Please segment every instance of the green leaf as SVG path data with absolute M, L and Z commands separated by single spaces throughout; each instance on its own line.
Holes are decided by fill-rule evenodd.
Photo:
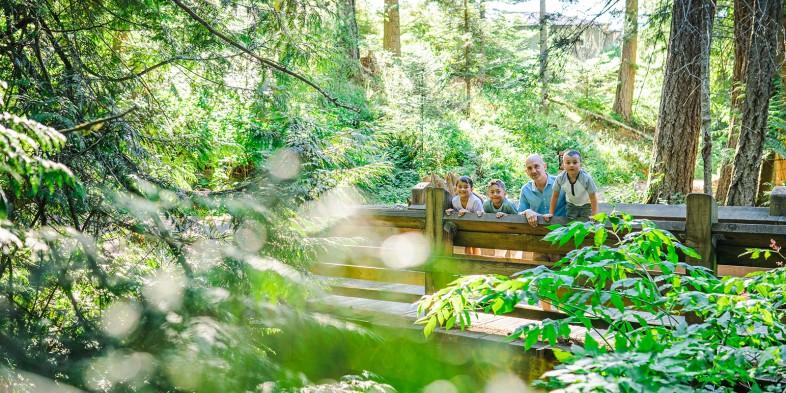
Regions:
M 626 309 L 625 308 L 624 304 L 620 295 L 616 293 L 612 293 L 610 299 L 615 308 L 621 312 L 622 312 Z
M 562 349 L 556 348 L 552 348 L 552 352 L 557 360 L 558 361 L 562 363 L 569 361 L 573 356 L 570 352 L 561 350 Z
M 588 333 L 585 333 L 584 343 L 585 342 L 584 348 L 586 352 L 591 353 L 595 353 L 599 352 L 599 345 L 597 341 Z
M 456 318 L 455 315 L 453 315 L 446 321 L 445 328 L 447 330 L 449 330 L 454 326 Z
M 502 298 L 496 298 L 491 307 L 491 308 L 495 315 L 496 315 L 503 306 L 505 302 L 504 301 Z
M 608 236 L 606 229 L 604 227 L 600 227 L 595 233 L 594 238 L 594 243 L 596 247 L 598 247 L 602 246 L 605 242 Z
M 537 343 L 540 333 L 540 328 L 537 327 L 533 325 L 527 333 L 527 337 L 524 343 L 524 348 L 526 349 L 530 349 L 536 343 Z
M 437 318 L 435 317 L 431 317 L 425 327 L 423 332 L 425 337 L 429 337 L 433 332 L 437 325 Z

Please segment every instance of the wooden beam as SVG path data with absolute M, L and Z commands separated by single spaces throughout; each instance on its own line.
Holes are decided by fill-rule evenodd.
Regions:
M 510 276 L 521 271 L 533 268 L 540 264 L 549 266 L 552 263 L 516 263 L 500 261 L 495 261 L 488 259 L 479 259 L 479 255 L 473 258 L 453 257 L 446 257 L 435 259 L 437 260 L 429 267 L 435 271 L 451 273 L 458 275 L 489 274 L 497 274 L 506 276 Z
M 480 217 L 475 214 L 466 214 L 460 217 L 454 214 L 444 217 L 444 221 L 455 224 L 459 231 L 499 233 L 526 234 L 542 236 L 550 232 L 548 226 L 554 224 L 560 224 L 564 225 L 568 223 L 567 217 L 555 217 L 552 222 L 546 223 L 539 217 L 539 225 L 535 227 L 530 226 L 524 217 L 517 215 L 509 215 L 499 218 L 490 213 L 485 213 Z M 684 221 L 653 221 L 659 228 L 673 232 L 683 232 L 685 228 Z
M 450 195 L 447 191 L 441 188 L 430 187 L 426 189 L 425 235 L 428 239 L 432 252 L 432 256 L 439 256 L 448 253 L 452 253 L 452 232 L 447 234 L 451 237 L 448 241 L 450 247 L 448 248 L 444 240 L 446 233 L 444 227 L 443 219 L 445 215 L 444 212 L 449 203 L 448 199 Z M 426 293 L 433 293 L 447 284 L 451 279 L 443 273 L 437 272 L 430 272 L 426 274 L 425 285 L 425 289 Z
M 548 242 L 543 240 L 543 236 L 536 235 L 480 232 L 458 231 L 454 239 L 454 244 L 458 246 L 476 247 L 496 249 L 529 251 L 550 254 L 563 254 L 575 249 L 572 243 L 567 244 L 561 247 L 553 246 Z
M 686 245 L 694 248 L 701 256 L 701 258 L 688 258 L 688 263 L 699 266 L 703 266 L 717 273 L 712 232 L 712 225 L 717 222 L 717 205 L 713 197 L 707 194 L 692 193 L 687 195 L 686 238 Z
M 318 263 L 311 266 L 310 271 L 315 274 L 323 276 L 334 277 L 341 277 L 364 280 L 398 283 L 413 285 L 424 285 L 425 276 L 423 272 L 407 270 L 396 270 L 384 268 L 352 265 L 327 263 Z
M 381 300 L 396 302 L 411 303 L 419 300 L 423 295 L 395 292 L 390 292 L 389 290 L 374 288 L 346 287 L 342 286 L 331 286 L 330 291 L 334 294 L 344 296 L 368 299 Z

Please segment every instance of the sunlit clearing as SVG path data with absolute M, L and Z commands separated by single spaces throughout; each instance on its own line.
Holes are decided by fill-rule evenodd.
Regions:
M 181 303 L 186 281 L 182 271 L 174 269 L 159 270 L 146 282 L 142 291 L 147 301 L 160 311 L 164 312 L 178 309 Z
M 257 253 L 263 246 L 267 237 L 267 233 L 265 227 L 254 221 L 245 221 L 238 229 L 235 234 L 235 242 L 240 249 L 249 253 Z
M 420 265 L 424 263 L 428 257 L 430 252 L 430 246 L 428 241 L 424 236 L 419 233 L 414 232 L 404 233 L 405 234 L 393 235 L 384 241 L 380 250 L 380 256 L 387 267 L 395 269 L 404 269 Z
M 113 337 L 121 339 L 124 338 L 134 330 L 138 323 L 141 311 L 139 305 L 134 302 L 126 301 L 119 301 L 112 304 L 103 315 L 101 326 L 105 333 Z
M 428 385 L 424 388 L 423 393 L 458 393 L 458 391 L 454 384 L 449 381 L 445 380 L 437 380 Z
M 141 386 L 154 370 L 155 364 L 155 360 L 153 356 L 147 353 L 137 352 L 131 353 L 111 352 L 105 356 L 95 359 L 90 365 L 85 372 L 85 383 L 92 390 L 106 391 L 111 390 L 114 385 L 121 383 L 133 387 L 137 387 Z
M 196 242 L 186 248 L 186 253 L 189 264 L 193 267 L 195 271 L 206 271 L 216 266 L 220 263 L 222 258 L 220 250 L 221 245 L 219 245 L 217 241 L 210 239 L 204 239 Z
M 293 178 L 299 174 L 301 162 L 296 152 L 291 149 L 280 149 L 267 160 L 267 168 L 271 175 L 281 180 L 284 180 Z
M 500 373 L 492 377 L 485 387 L 485 393 L 505 393 L 528 392 L 531 390 L 520 378 L 513 374 L 509 373 Z

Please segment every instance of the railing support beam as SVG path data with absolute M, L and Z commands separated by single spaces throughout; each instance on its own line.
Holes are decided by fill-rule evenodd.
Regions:
M 711 195 L 700 193 L 692 193 L 687 196 L 686 206 L 686 245 L 692 247 L 701 255 L 701 259 L 688 258 L 688 263 L 699 266 L 703 266 L 709 269 L 715 274 L 717 274 L 717 267 L 714 240 L 712 234 L 712 225 L 718 222 L 717 213 L 717 203 Z

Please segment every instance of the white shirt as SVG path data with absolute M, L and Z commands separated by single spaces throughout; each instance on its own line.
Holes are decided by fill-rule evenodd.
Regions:
M 567 202 L 575 206 L 582 206 L 590 203 L 588 194 L 597 192 L 597 187 L 594 181 L 590 175 L 584 171 L 580 170 L 575 182 L 571 183 L 567 173 L 563 171 L 556 177 L 553 188 L 553 192 L 563 191 L 565 194 Z
M 452 200 L 452 205 L 453 209 L 457 210 L 464 209 L 468 210 L 472 212 L 483 212 L 483 203 L 481 199 L 473 193 L 471 193 L 468 199 L 466 207 L 461 205 L 461 197 L 458 195 L 454 196 Z

